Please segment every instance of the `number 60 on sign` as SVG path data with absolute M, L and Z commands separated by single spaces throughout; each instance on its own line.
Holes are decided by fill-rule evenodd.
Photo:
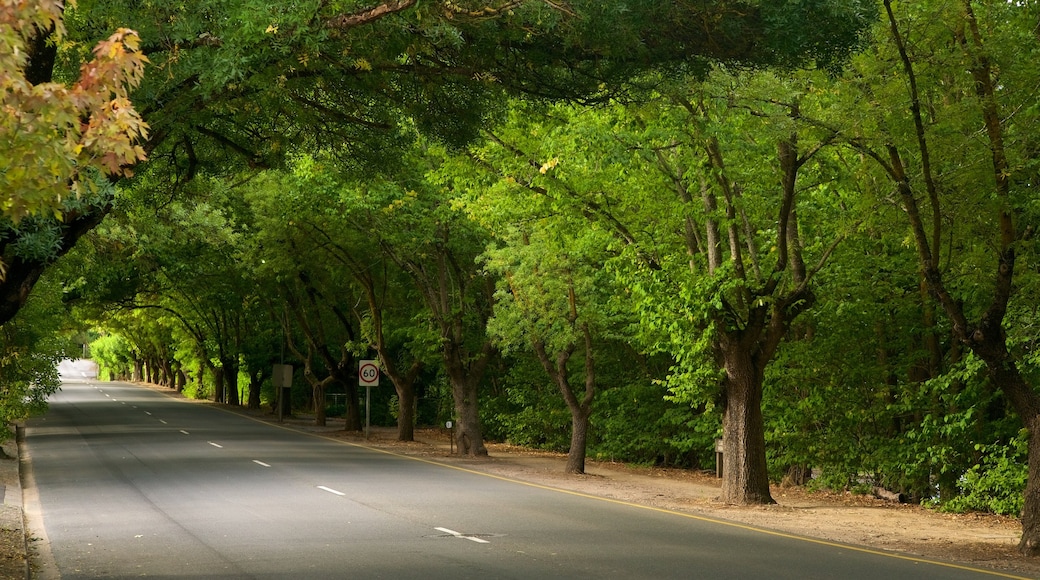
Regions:
M 359 362 L 359 386 L 379 386 L 379 368 L 376 360 L 363 360 Z

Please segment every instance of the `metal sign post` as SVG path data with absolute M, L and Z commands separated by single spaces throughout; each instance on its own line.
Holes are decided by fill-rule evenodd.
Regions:
M 359 363 L 359 386 L 366 386 L 366 419 L 365 434 L 366 440 L 369 436 L 370 427 L 371 395 L 371 386 L 379 386 L 379 372 L 378 361 L 374 360 L 361 360 Z

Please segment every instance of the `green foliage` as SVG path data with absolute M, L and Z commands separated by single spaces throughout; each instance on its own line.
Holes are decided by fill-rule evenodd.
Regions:
M 610 388 L 602 393 L 596 404 L 595 436 L 590 445 L 590 456 L 602 460 L 629 462 L 644 464 L 693 468 L 710 468 L 715 464 L 714 441 L 720 432 L 721 426 L 719 415 L 676 402 L 667 397 L 663 387 L 647 382 Z
M 48 397 L 60 388 L 57 365 L 63 358 L 72 358 L 79 355 L 79 349 L 67 338 L 62 326 L 65 310 L 61 303 L 61 287 L 53 280 L 44 280 L 38 284 L 37 289 L 16 318 L 0 327 L 0 439 L 6 439 L 13 435 L 7 429 L 7 424 L 27 418 L 30 414 L 41 413 L 46 409 Z
M 956 482 L 958 495 L 940 504 L 941 511 L 961 513 L 971 511 L 978 511 L 1018 517 L 1024 505 L 1023 493 L 1028 475 L 1025 463 L 1027 452 L 1027 435 L 1023 434 L 1007 445 L 997 444 L 989 445 L 977 444 L 974 449 L 981 455 L 980 462 L 968 469 Z
M 64 199 L 90 193 L 95 169 L 114 176 L 124 174 L 124 167 L 145 158 L 144 150 L 137 142 L 147 137 L 147 127 L 129 101 L 129 91 L 140 83 L 147 59 L 139 49 L 139 38 L 132 30 L 120 29 L 94 49 L 94 58 L 82 65 L 77 81 L 68 86 L 51 80 L 49 69 L 39 78 L 45 62 L 32 62 L 33 57 L 46 61 L 46 50 L 32 46 L 41 31 L 52 31 L 48 40 L 53 45 L 64 46 L 63 3 L 52 0 L 0 4 L 0 108 L 5 112 L 0 121 L 0 142 L 4 148 L 0 160 L 0 189 L 5 193 L 0 205 L 0 215 L 15 221 L 32 214 L 61 216 Z
M 511 357 L 508 361 L 508 372 L 497 389 L 486 393 L 481 402 L 481 414 L 485 435 L 488 439 L 506 441 L 512 444 L 560 452 L 567 451 L 570 441 L 570 414 L 557 389 L 549 380 L 544 371 L 533 357 Z
M 647 368 L 633 369 L 631 360 L 617 360 L 605 355 L 597 362 L 603 387 L 594 401 L 588 443 L 588 456 L 597 460 L 696 468 L 711 467 L 714 463 L 714 441 L 720 429 L 719 416 L 666 399 L 666 389 L 646 378 Z M 529 357 L 513 356 L 508 361 L 508 373 L 497 388 L 486 392 L 481 401 L 482 419 L 486 434 L 490 439 L 565 453 L 570 445 L 570 414 L 557 389 L 547 378 L 537 362 Z
M 798 180 L 799 249 L 810 274 L 814 309 L 799 313 L 765 372 L 764 410 L 770 475 L 779 480 L 793 466 L 822 472 L 818 485 L 861 490 L 880 485 L 919 500 L 937 496 L 946 507 L 1015 513 L 1024 453 L 1015 416 L 979 361 L 951 338 L 952 328 L 922 288 L 917 258 L 890 180 L 863 161 L 865 148 L 897 144 L 912 164 L 917 130 L 907 119 L 906 83 L 884 24 L 864 57 L 851 55 L 876 15 L 876 1 L 682 2 L 568 1 L 578 18 L 546 1 L 521 1 L 507 14 L 466 15 L 458 2 L 421 2 L 376 21 L 338 30 L 335 19 L 357 14 L 365 2 L 191 1 L 158 6 L 82 0 L 71 16 L 67 52 L 85 52 L 91 36 L 123 16 L 135 22 L 158 67 L 137 92 L 155 114 L 155 158 L 121 192 L 68 200 L 70 209 L 115 206 L 113 215 L 78 252 L 83 264 L 64 272 L 66 296 L 82 316 L 112 330 L 93 349 L 105 368 L 126 368 L 132 357 L 154 356 L 186 366 L 241 362 L 253 377 L 284 350 L 320 375 L 383 338 L 402 369 L 422 360 L 420 424 L 452 419 L 451 391 L 442 354 L 458 346 L 463 366 L 477 359 L 488 336 L 504 355 L 490 364 L 480 392 L 481 420 L 489 438 L 566 452 L 571 416 L 531 347 L 576 355 L 565 370 L 575 386 L 583 375 L 584 328 L 591 332 L 597 384 L 588 444 L 595 459 L 710 468 L 721 420 L 720 340 L 746 330 L 754 310 L 766 317 L 797 281 L 780 259 L 778 142 L 795 142 L 804 158 Z M 930 122 L 926 129 L 943 204 L 941 268 L 972 316 L 990 305 L 995 200 L 984 164 L 992 152 L 979 144 L 976 89 L 949 31 L 958 29 L 948 2 L 897 3 Z M 1035 87 L 1034 45 L 1035 8 L 1000 3 L 978 7 L 1000 76 L 1015 183 L 1007 203 L 1026 235 L 1018 241 L 1015 290 L 1004 326 L 1019 370 L 1040 382 L 1040 278 L 1033 230 L 1039 225 Z M 63 252 L 61 223 L 31 216 L 8 228 L 9 256 L 48 261 Z M 374 423 L 392 422 L 398 406 L 392 390 L 374 392 Z M 297 409 L 310 400 L 310 386 L 299 379 L 292 392 Z M 213 371 L 205 370 L 202 390 L 189 381 L 188 396 L 209 396 Z M 597 108 L 549 103 L 560 96 L 597 100 Z M 720 232 L 718 260 L 708 260 L 708 229 Z M 833 75 L 788 68 L 811 61 Z M 741 66 L 710 69 L 714 57 Z M 639 102 L 610 101 L 610 95 L 640 96 Z M 263 399 L 273 400 L 270 380 L 263 380 Z M 694 23 L 718 34 L 689 34 Z M 507 101 L 517 91 L 540 98 Z M 766 63 L 783 71 L 753 71 Z
M 110 380 L 119 377 L 128 377 L 132 371 L 135 358 L 135 354 L 129 342 L 119 334 L 106 334 L 91 342 L 90 347 L 91 358 L 99 365 L 99 373 L 107 375 Z

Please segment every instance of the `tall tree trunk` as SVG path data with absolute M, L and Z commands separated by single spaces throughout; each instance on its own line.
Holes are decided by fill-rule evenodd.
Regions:
M 724 396 L 723 439 L 723 480 L 721 501 L 734 504 L 770 504 L 775 502 L 771 496 L 766 460 L 763 416 L 761 407 L 763 390 L 763 377 L 749 352 L 738 343 L 724 345 L 722 354 L 725 373 L 723 392 Z
M 571 441 L 565 471 L 574 474 L 583 474 L 585 470 L 585 463 L 587 451 L 587 437 L 596 385 L 594 360 L 591 333 L 587 324 L 582 324 L 581 328 L 584 340 L 585 352 L 584 379 L 584 396 L 579 400 L 570 383 L 568 369 L 568 363 L 577 345 L 573 341 L 556 355 L 555 362 L 550 359 L 546 350 L 544 341 L 536 340 L 533 345 L 538 358 L 544 369 L 558 387 L 566 403 L 571 415 L 572 423 Z M 570 325 L 577 325 L 577 310 L 575 294 L 571 285 L 569 296 L 571 311 L 567 321 Z
M 343 385 L 346 396 L 345 421 L 345 430 L 350 431 L 361 431 L 364 427 L 362 420 L 360 400 L 360 392 L 358 384 L 358 376 L 354 365 L 356 358 L 350 357 L 347 361 L 346 365 L 339 367 L 336 376 L 337 380 Z
M 250 381 L 248 389 L 248 398 L 247 407 L 250 409 L 260 409 L 261 405 L 261 387 L 264 377 L 264 373 L 258 371 L 250 375 Z
M 457 453 L 477 457 L 485 457 L 489 454 L 484 444 L 478 409 L 479 408 L 478 387 L 483 375 L 484 364 L 479 365 L 480 373 L 475 372 L 464 363 L 459 346 L 451 341 L 446 341 L 442 350 L 448 376 L 452 389 L 456 420 L 455 436 L 457 445 Z
M 315 382 L 312 386 L 313 409 L 315 414 L 315 426 L 327 426 L 326 399 L 326 386 L 329 381 L 327 380 Z
M 478 390 L 476 382 L 468 380 L 464 377 L 450 379 L 452 388 L 457 423 L 455 431 L 457 453 L 481 458 L 488 455 L 483 439 L 478 410 Z
M 170 387 L 174 387 L 174 373 L 172 365 L 172 361 L 168 358 L 163 358 L 161 370 L 162 372 L 162 381 L 163 386 Z
M 376 330 L 377 336 L 377 349 L 385 373 L 393 384 L 398 398 L 397 424 L 398 428 L 397 441 L 414 441 L 414 434 L 416 406 L 415 384 L 422 367 L 422 362 L 418 360 L 414 361 L 412 365 L 406 373 L 399 372 L 383 341 L 381 328 Z M 381 324 L 381 317 L 378 323 Z
M 415 413 L 415 406 L 416 400 L 415 396 L 414 381 L 411 381 L 399 386 L 396 381 L 394 384 L 398 397 L 398 403 L 397 422 L 398 430 L 397 441 L 414 441 Z
M 350 382 L 345 385 L 346 397 L 346 407 L 345 430 L 350 431 L 361 431 L 364 427 L 361 416 L 360 399 L 360 395 L 358 387 Z
M 239 362 L 237 356 L 233 357 L 229 357 L 222 361 L 223 374 L 225 385 L 225 402 L 230 405 L 240 406 L 239 379 Z
M 213 367 L 214 379 L 214 401 L 218 403 L 223 403 L 225 400 L 225 382 L 224 378 L 225 374 L 223 367 Z
M 575 474 L 584 474 L 587 451 L 587 438 L 590 422 L 591 408 L 587 410 L 579 410 L 571 409 L 571 422 L 572 426 L 571 439 L 565 468 L 565 472 Z
M 1040 398 L 1026 381 L 1008 350 L 1004 333 L 995 326 L 990 326 L 989 331 L 979 328 L 972 333 L 971 350 L 985 362 L 990 382 L 999 387 L 1014 408 L 1029 433 L 1027 452 L 1027 480 L 1024 492 L 1024 506 L 1021 514 L 1022 534 L 1019 545 L 1020 552 L 1030 556 L 1040 555 Z

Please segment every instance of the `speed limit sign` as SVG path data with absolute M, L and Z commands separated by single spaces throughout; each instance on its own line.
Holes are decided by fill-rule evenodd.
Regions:
M 362 360 L 359 364 L 359 386 L 379 386 L 379 372 L 378 361 L 372 360 Z

